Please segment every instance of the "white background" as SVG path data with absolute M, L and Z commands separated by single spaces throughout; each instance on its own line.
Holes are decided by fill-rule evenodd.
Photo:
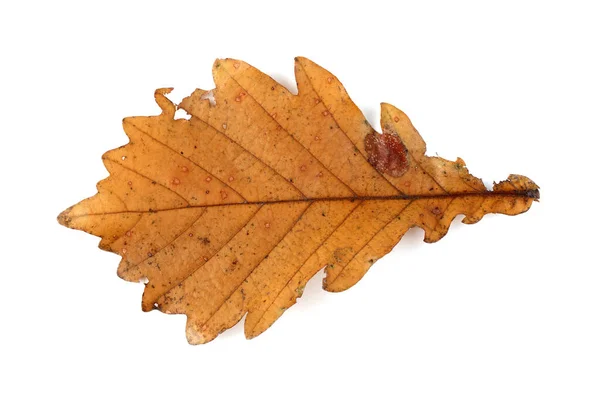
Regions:
M 599 14 L 594 1 L 412 2 L 367 1 L 359 5 L 321 1 L 274 2 L 214 0 L 184 4 L 171 2 L 5 2 L 0 6 L 1 168 L 0 399 L 186 398 L 313 399 L 327 398 L 480 399 L 600 399 L 600 277 L 598 257 L 598 137 L 600 133 Z M 122 281 L 115 274 L 119 256 L 98 250 L 95 237 L 57 225 L 56 216 L 62 210 L 95 192 L 95 183 L 107 175 L 100 159 L 101 154 L 128 141 L 120 126 L 123 116 L 157 114 L 152 94 L 156 87 L 176 87 L 172 98 L 178 100 L 197 87 L 212 89 L 211 67 L 215 57 L 241 58 L 293 88 L 293 56 L 309 57 L 337 75 L 372 124 L 378 126 L 379 102 L 390 102 L 407 112 L 428 144 L 428 152 L 452 159 L 461 155 L 472 172 L 488 183 L 514 173 L 527 175 L 541 186 L 541 200 L 527 213 L 518 217 L 488 216 L 472 227 L 455 222 L 447 237 L 432 246 L 422 243 L 422 231 L 412 231 L 352 289 L 335 295 L 320 290 L 321 274 L 310 282 L 302 299 L 264 334 L 247 342 L 240 324 L 205 346 L 189 346 L 184 336 L 185 317 L 139 310 L 143 285 Z

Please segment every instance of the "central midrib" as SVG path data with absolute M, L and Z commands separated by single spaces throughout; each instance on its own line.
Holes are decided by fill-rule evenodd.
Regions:
M 163 209 L 133 210 L 83 214 L 74 216 L 70 218 L 76 218 L 86 216 L 132 213 L 152 213 L 197 208 L 220 207 L 247 205 L 260 205 L 290 203 L 327 201 L 331 202 L 340 201 L 379 201 L 402 200 L 441 199 L 449 198 L 472 197 L 498 197 L 521 198 L 527 198 L 537 200 L 539 197 L 539 190 L 522 190 L 510 192 L 496 192 L 492 191 L 476 192 L 451 193 L 437 194 L 411 195 L 375 196 L 357 196 L 335 197 L 288 199 L 268 201 L 254 201 L 230 203 L 224 203 L 200 205 L 193 205 Z

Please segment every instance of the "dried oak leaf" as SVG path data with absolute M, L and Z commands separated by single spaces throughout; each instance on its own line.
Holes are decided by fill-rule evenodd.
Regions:
M 244 62 L 230 59 L 216 61 L 212 70 L 217 88 L 211 91 L 197 90 L 176 107 L 164 96 L 172 89 L 158 89 L 154 96 L 162 111 L 158 116 L 124 118 L 123 127 L 131 142 L 102 156 L 110 176 L 97 184 L 98 193 L 61 213 L 59 223 L 101 237 L 100 248 L 122 255 L 117 275 L 129 281 L 147 280 L 142 301 L 142 309 L 187 315 L 187 339 L 191 344 L 206 343 L 238 322 L 247 313 L 244 332 L 249 339 L 262 333 L 300 297 L 307 281 L 324 267 L 323 289 L 334 292 L 346 290 L 360 280 L 375 261 L 389 252 L 411 226 L 424 229 L 426 243 L 442 239 L 456 215 L 465 214 L 464 223 L 476 223 L 487 213 L 520 214 L 539 198 L 538 186 L 526 177 L 513 174 L 488 192 L 481 180 L 470 175 L 462 159 L 451 161 L 425 155 L 425 143 L 404 113 L 388 103 L 381 106 L 382 134 L 375 132 L 334 75 L 305 58 L 297 58 L 294 65 L 299 95 L 293 95 L 276 81 Z M 177 107 L 191 114 L 190 120 L 173 118 Z

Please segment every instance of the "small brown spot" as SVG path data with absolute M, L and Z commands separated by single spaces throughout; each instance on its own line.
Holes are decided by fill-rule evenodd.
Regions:
M 172 184 L 176 185 L 180 184 L 180 180 L 178 178 L 174 178 L 172 181 Z
M 332 77 L 328 77 L 327 80 L 328 83 L 332 83 L 333 79 Z
M 127 184 L 130 186 L 132 186 L 132 181 L 128 181 Z
M 323 110 L 322 115 L 325 116 L 329 115 L 329 112 L 328 111 L 324 111 Z
M 222 190 L 220 192 L 221 195 L 221 199 L 224 200 L 228 197 L 228 195 L 226 191 Z
M 348 258 L 348 255 L 352 253 L 352 248 L 350 247 L 345 247 L 341 248 L 337 248 L 333 253 L 333 256 L 335 260 L 335 261 L 339 263 Z
M 126 156 L 122 156 L 121 159 L 123 161 L 124 161 L 128 158 Z
M 272 113 L 271 116 L 274 120 L 277 116 L 277 113 Z
M 264 224 L 265 228 L 270 228 L 270 226 L 271 226 L 269 222 L 267 222 Z
M 205 178 L 206 183 L 207 182 L 211 182 L 212 178 L 209 176 Z
M 189 233 L 188 235 L 189 237 L 193 237 L 194 236 L 193 233 Z
M 435 206 L 437 207 L 435 207 L 430 211 L 435 215 L 440 215 L 442 212 L 439 207 Z
M 209 194 L 210 192 L 210 190 L 206 190 L 205 193 L 205 194 Z
M 127 237 L 131 237 L 132 233 L 132 231 L 127 231 L 126 234 Z
M 149 258 L 153 257 L 153 253 L 152 252 L 148 252 L 147 255 Z
M 239 62 L 235 62 L 233 65 L 235 69 L 238 69 L 240 65 L 240 64 Z
M 315 136 L 314 139 L 316 141 L 320 141 L 320 137 L 319 136 Z
M 315 176 L 320 177 L 324 176 L 323 175 L 322 171 L 321 171 Z
M 234 179 L 233 175 L 232 177 L 231 175 L 228 179 L 229 182 L 232 182 Z
M 399 122 L 399 117 L 398 116 L 394 116 L 394 118 L 393 118 L 395 122 Z
M 236 102 L 240 102 L 241 100 L 241 99 L 238 95 L 235 99 Z
M 122 254 L 126 254 L 127 253 L 127 249 L 125 248 L 124 248 L 121 250 Z
M 271 90 L 275 90 L 275 87 L 273 86 L 271 86 Z
M 319 104 L 320 103 L 320 99 L 316 98 L 315 99 L 315 104 Z
M 208 259 L 205 255 L 203 258 L 203 259 L 205 262 L 209 260 Z
M 181 169 L 182 172 L 188 172 L 188 167 L 186 166 L 182 166 Z

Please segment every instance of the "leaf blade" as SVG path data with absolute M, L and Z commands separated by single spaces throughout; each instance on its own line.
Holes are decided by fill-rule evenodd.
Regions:
M 456 215 L 465 214 L 464 223 L 475 223 L 488 213 L 514 215 L 527 211 L 539 197 L 539 187 L 525 176 L 512 175 L 488 192 L 481 180 L 470 175 L 462 159 L 451 161 L 425 155 L 425 143 L 403 111 L 383 102 L 381 117 L 382 135 L 374 131 L 333 74 L 303 57 L 294 61 L 299 94 L 295 96 L 268 76 L 238 59 L 217 60 L 213 67 L 215 104 L 206 98 L 208 92 L 198 89 L 176 106 L 165 97 L 171 89 L 157 89 L 155 98 L 162 111 L 158 116 L 125 118 L 122 125 L 131 142 L 102 156 L 110 177 L 98 183 L 98 193 L 63 212 L 58 218 L 61 224 L 102 237 L 100 248 L 122 255 L 117 274 L 128 281 L 148 280 L 142 299 L 142 309 L 187 314 L 186 336 L 191 344 L 207 343 L 246 316 L 245 333 L 249 339 L 266 331 L 302 294 L 305 283 L 319 271 L 325 269 L 324 290 L 340 292 L 355 285 L 377 260 L 389 252 L 412 226 L 424 229 L 426 243 L 442 239 Z M 192 115 L 189 120 L 173 118 L 177 106 Z

